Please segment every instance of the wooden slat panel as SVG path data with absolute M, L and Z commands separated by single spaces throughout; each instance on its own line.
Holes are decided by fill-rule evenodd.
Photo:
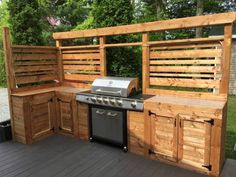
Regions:
M 99 45 L 82 45 L 80 46 L 64 46 L 59 48 L 60 50 L 71 49 L 91 49 L 98 48 L 101 46 Z
M 192 79 L 186 79 L 168 78 L 150 78 L 150 85 L 168 86 L 183 87 L 200 88 L 219 88 L 219 80 L 210 80 Z
M 14 60 L 43 60 L 52 59 L 56 59 L 57 57 L 57 55 L 55 54 L 14 54 L 13 57 Z
M 77 31 L 63 32 L 53 33 L 54 40 L 55 39 L 66 39 L 83 38 L 87 37 L 104 36 L 110 35 L 127 34 L 145 32 L 157 31 L 170 30 L 182 28 L 189 28 L 205 26 L 217 25 L 224 24 L 232 23 L 235 21 L 236 17 L 236 13 L 232 12 L 233 13 L 225 13 L 202 16 L 199 16 L 183 18 L 176 19 L 151 22 L 139 24 L 126 25 L 115 27 L 98 28 L 98 29 L 83 30 Z
M 150 66 L 150 72 L 198 72 L 209 73 L 213 73 L 219 71 L 221 71 L 221 68 L 217 66 Z
M 58 76 L 55 74 L 53 75 L 44 75 L 32 76 L 16 77 L 16 83 L 19 84 L 32 83 L 45 81 L 54 80 L 58 80 Z
M 150 57 L 151 59 L 156 58 L 195 58 L 212 57 L 221 57 L 222 55 L 222 50 L 220 49 L 206 49 L 204 50 L 182 50 L 170 51 L 166 51 L 152 52 L 150 53 Z
M 65 65 L 62 67 L 66 70 L 100 70 L 100 66 L 94 66 L 90 65 L 92 66 L 84 65 Z
M 68 60 L 75 59 L 100 59 L 100 54 L 95 53 L 91 53 L 89 54 L 62 54 L 62 58 L 63 60 L 67 60 L 68 58 Z
M 215 59 L 209 60 L 210 59 L 202 60 L 196 60 L 193 59 L 189 60 L 152 60 L 150 61 L 150 65 L 155 64 L 160 65 L 169 64 L 167 65 L 172 64 L 221 64 L 221 60 L 217 59 L 216 61 Z
M 31 67 L 25 66 L 20 66 L 22 67 L 17 67 L 15 70 L 16 73 L 23 72 L 38 71 L 54 70 L 56 70 L 56 66 L 29 66 Z
M 73 80 L 88 81 L 93 81 L 100 76 L 98 75 L 91 75 L 77 74 L 65 74 L 64 76 L 66 80 Z

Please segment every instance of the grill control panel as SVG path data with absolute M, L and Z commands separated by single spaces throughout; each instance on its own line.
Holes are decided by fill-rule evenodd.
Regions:
M 131 110 L 134 110 L 143 111 L 144 107 L 144 105 L 143 100 L 134 99 L 130 98 L 117 97 L 102 95 L 97 95 L 85 93 L 80 93 L 76 96 L 76 100 L 82 102 L 89 104 L 93 104 L 98 105 L 107 106 L 119 108 Z

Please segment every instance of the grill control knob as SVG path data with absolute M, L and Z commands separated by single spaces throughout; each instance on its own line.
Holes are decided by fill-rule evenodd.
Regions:
M 109 101 L 109 99 L 108 98 L 104 98 L 103 101 L 106 105 Z
M 137 101 L 133 101 L 131 104 L 132 107 L 135 108 L 136 108 L 137 104 Z
M 96 102 L 97 100 L 97 98 L 96 97 L 92 97 L 90 98 L 92 102 Z
M 115 104 L 116 100 L 114 99 L 110 99 L 110 102 L 113 106 Z
M 102 98 L 97 98 L 97 100 L 100 104 L 102 102 Z
M 117 100 L 117 104 L 120 106 L 122 106 L 123 102 L 122 100 Z

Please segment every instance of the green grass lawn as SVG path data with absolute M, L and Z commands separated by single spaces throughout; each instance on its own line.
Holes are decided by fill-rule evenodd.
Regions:
M 233 158 L 233 151 L 234 145 L 236 142 L 236 96 L 231 96 L 230 95 L 228 104 L 227 125 L 226 142 L 225 147 L 226 153 L 226 157 L 229 158 Z

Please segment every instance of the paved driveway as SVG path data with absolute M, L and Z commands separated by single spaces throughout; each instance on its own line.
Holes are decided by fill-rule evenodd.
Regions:
M 0 88 L 0 122 L 7 120 L 11 119 L 10 118 L 8 103 L 8 96 L 7 89 L 5 88 Z

